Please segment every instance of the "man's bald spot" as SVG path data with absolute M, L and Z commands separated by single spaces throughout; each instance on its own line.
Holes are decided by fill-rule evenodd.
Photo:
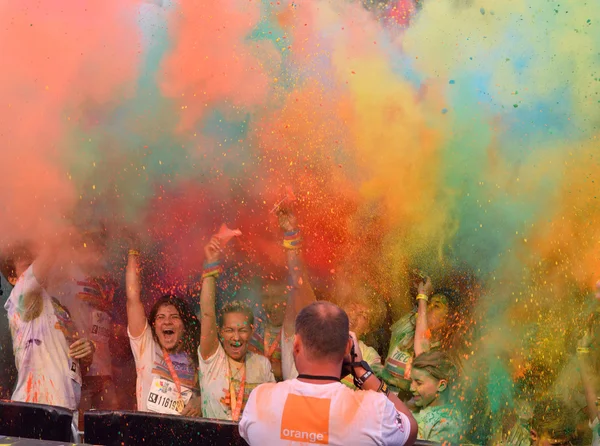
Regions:
M 346 313 L 338 306 L 329 302 L 323 301 L 318 301 L 307 306 L 301 310 L 296 319 L 296 334 L 300 336 L 303 344 L 313 359 L 322 360 L 327 359 L 337 361 L 341 361 L 345 354 L 349 333 L 349 322 Z

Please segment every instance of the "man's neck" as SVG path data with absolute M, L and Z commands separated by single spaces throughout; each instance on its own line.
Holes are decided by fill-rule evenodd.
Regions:
M 306 375 L 324 377 L 331 377 L 331 380 L 327 380 L 303 378 L 299 377 L 299 381 L 315 384 L 329 384 L 333 382 L 339 381 L 341 373 L 341 364 L 337 363 L 327 363 L 324 362 L 320 363 L 306 363 L 297 368 L 299 375 Z

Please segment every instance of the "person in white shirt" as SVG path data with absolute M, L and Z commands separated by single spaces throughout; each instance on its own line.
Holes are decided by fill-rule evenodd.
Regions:
M 17 401 L 59 406 L 76 411 L 80 403 L 82 376 L 82 363 L 86 366 L 91 363 L 94 351 L 93 343 L 87 339 L 80 337 L 71 319 L 69 311 L 47 292 L 48 275 L 57 253 L 51 249 L 46 249 L 32 263 L 33 257 L 29 252 L 22 250 L 13 256 L 12 271 L 7 274 L 10 282 L 19 277 L 5 305 L 9 319 L 18 376 L 12 400 Z
M 413 445 L 417 435 L 417 424 L 409 409 L 394 395 L 388 392 L 385 383 L 376 378 L 362 358 L 355 334 L 349 332 L 348 317 L 342 309 L 328 302 L 320 301 L 311 304 L 300 311 L 296 319 L 293 352 L 295 364 L 299 373 L 298 378 L 275 384 L 264 384 L 256 388 L 250 396 L 239 426 L 241 436 L 251 445 L 292 445 L 297 444 L 356 445 Z M 355 384 L 360 390 L 353 390 L 339 382 L 344 364 L 350 370 L 355 378 Z
M 252 310 L 243 303 L 235 301 L 224 306 L 217 319 L 215 304 L 216 292 L 216 279 L 220 271 L 221 240 L 215 235 L 205 248 L 206 260 L 200 299 L 201 315 L 201 334 L 199 352 L 199 375 L 201 392 L 203 399 L 202 411 L 204 417 L 217 419 L 238 421 L 250 392 L 261 383 L 275 381 L 269 360 L 264 356 L 248 352 L 248 345 L 253 333 L 254 317 Z
M 184 299 L 169 295 L 159 298 L 154 304 L 148 320 L 140 297 L 141 291 L 139 250 L 129 249 L 126 278 L 128 333 L 137 371 L 136 397 L 138 410 L 173 415 L 196 417 L 201 415 L 201 403 L 197 382 L 197 351 L 199 339 L 199 322 Z
M 91 409 L 116 410 L 116 391 L 112 375 L 112 357 L 109 344 L 113 334 L 112 309 L 115 286 L 108 278 L 105 266 L 106 246 L 106 231 L 103 225 L 100 229 L 84 232 L 73 248 L 71 262 L 56 267 L 52 272 L 53 286 L 50 290 L 51 295 L 68 308 L 79 333 L 92 340 L 96 348 L 93 361 L 83 378 L 82 393 L 80 408 L 82 412 Z
M 315 295 L 307 275 L 302 253 L 302 239 L 295 216 L 289 203 L 279 203 L 275 208 L 279 225 L 283 233 L 283 241 L 282 245 L 286 253 L 288 284 L 284 285 L 283 281 L 274 281 L 266 283 L 261 296 L 262 304 L 267 314 L 267 322 L 263 326 L 257 325 L 250 343 L 251 351 L 262 354 L 270 360 L 277 381 L 293 378 L 298 375 L 294 367 L 291 352 L 291 348 L 294 332 L 294 322 L 297 314 L 303 308 L 316 300 Z

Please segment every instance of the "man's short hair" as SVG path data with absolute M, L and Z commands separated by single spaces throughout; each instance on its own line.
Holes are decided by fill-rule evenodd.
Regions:
M 248 319 L 248 325 L 253 326 L 254 324 L 254 314 L 251 308 L 247 305 L 240 301 L 236 300 L 225 304 L 221 310 L 218 315 L 218 327 L 221 328 L 223 327 L 224 319 L 225 315 L 231 313 L 240 313 L 245 315 Z
M 302 340 L 302 345 L 306 348 L 309 358 L 318 360 L 327 359 L 339 361 L 345 356 L 346 349 L 349 337 L 349 322 L 347 314 L 338 306 L 326 301 L 317 301 L 303 308 L 297 316 L 295 323 L 295 330 Z

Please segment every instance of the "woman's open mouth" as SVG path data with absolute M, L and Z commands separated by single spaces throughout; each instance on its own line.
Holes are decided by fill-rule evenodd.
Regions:
M 233 355 L 237 355 L 241 354 L 243 348 L 243 344 L 240 342 L 230 342 L 230 350 Z
M 175 335 L 175 334 L 174 330 L 170 329 L 164 329 L 163 332 L 163 336 L 166 342 L 167 341 L 174 341 Z

